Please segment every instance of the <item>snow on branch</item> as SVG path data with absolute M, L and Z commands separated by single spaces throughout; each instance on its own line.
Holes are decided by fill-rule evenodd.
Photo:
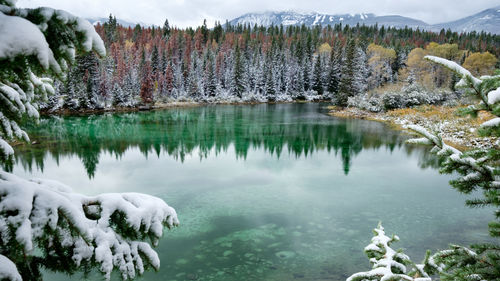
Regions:
M 457 165 L 461 166 L 461 171 L 470 171 L 461 180 L 471 180 L 477 178 L 477 173 L 479 173 L 492 181 L 495 179 L 494 170 L 491 166 L 483 165 L 489 158 L 489 156 L 485 156 L 479 159 L 475 159 L 463 153 L 457 149 L 444 143 L 441 137 L 438 136 L 431 133 L 421 126 L 415 125 L 410 125 L 405 127 L 406 128 L 424 137 L 425 138 L 411 139 L 406 142 L 410 143 L 427 144 L 431 143 L 434 147 L 434 151 L 438 155 L 447 157 L 445 165 Z M 496 118 L 491 121 L 498 119 L 500 118 Z
M 489 92 L 488 95 L 488 104 L 492 105 L 497 103 L 500 102 L 500 87 L 495 90 Z M 499 76 L 498 78 L 500 78 Z
M 428 55 L 423 58 L 425 59 L 434 62 L 443 66 L 455 72 L 461 76 L 464 81 L 467 79 L 471 79 L 475 85 L 479 84 L 483 81 L 470 74 L 472 73 L 455 62 L 442 58 L 435 56 Z M 460 86 L 464 83 L 459 82 Z
M 0 32 L 1 36 L 0 45 L 0 59 L 12 59 L 18 56 L 35 56 L 43 68 L 47 69 L 51 66 L 58 70 L 58 65 L 44 35 L 36 25 L 23 18 L 15 16 L 8 16 L 0 12 Z
M 77 51 L 88 52 L 93 50 L 101 56 L 105 56 L 106 52 L 104 43 L 91 24 L 86 20 L 72 15 L 64 11 L 49 8 L 27 9 L 21 9 L 15 8 L 13 0 L 5 1 L 0 6 L 0 63 L 4 66 L 0 78 L 0 102 L 1 106 L 0 117 L 0 160 L 9 161 L 14 152 L 8 142 L 16 138 L 29 142 L 28 135 L 18 127 L 18 123 L 24 115 L 34 119 L 39 119 L 38 108 L 35 99 L 46 99 L 48 94 L 54 94 L 53 82 L 51 78 L 39 77 L 41 75 L 51 75 L 62 78 L 69 62 L 73 62 Z
M 101 56 L 106 56 L 106 51 L 104 43 L 100 36 L 97 34 L 92 24 L 91 24 L 86 20 L 82 18 L 77 17 L 63 10 L 58 10 L 46 7 L 43 7 L 38 9 L 44 16 L 45 21 L 46 20 L 45 24 L 53 17 L 55 17 L 60 20 L 65 24 L 75 23 L 74 30 L 84 35 L 84 39 L 81 43 L 84 49 L 83 50 L 87 52 L 94 50 Z M 41 25 L 44 27 L 45 25 Z
M 423 127 L 418 125 L 408 125 L 403 128 L 408 129 L 422 136 L 424 138 L 411 139 L 407 141 L 408 143 L 419 144 L 434 145 L 437 150 L 438 150 L 437 155 L 449 155 L 456 154 L 460 155 L 462 153 L 455 148 L 444 143 L 444 142 L 440 136 L 431 133 Z
M 356 273 L 347 278 L 347 281 L 368 280 L 379 280 L 383 281 L 388 280 L 428 281 L 432 280 L 427 273 L 423 270 L 423 265 L 416 265 L 418 269 L 410 272 L 418 272 L 415 278 L 407 274 L 407 265 L 414 265 L 408 256 L 400 251 L 396 251 L 389 246 L 394 242 L 399 241 L 399 237 L 395 235 L 391 237 L 386 236 L 383 226 L 380 223 L 374 230 L 374 236 L 371 240 L 371 243 L 363 249 L 369 258 L 373 268 L 369 271 Z
M 496 127 L 500 125 L 500 117 L 495 117 L 497 118 L 494 118 L 481 124 L 480 127 Z
M 499 117 L 500 99 L 500 75 L 486 76 L 482 76 L 479 78 L 474 77 L 469 70 L 464 68 L 455 62 L 442 58 L 434 56 L 424 56 L 425 59 L 439 64 L 459 74 L 463 78 L 455 86 L 460 87 L 467 88 L 471 94 L 475 96 L 482 101 L 479 104 L 470 106 L 466 113 L 476 115 L 479 110 L 486 110 Z M 482 129 L 490 129 L 488 130 L 483 130 L 482 134 L 491 135 L 493 131 L 500 128 L 500 118 L 496 118 L 492 120 L 484 122 L 481 126 Z
M 10 260 L 6 257 L 0 254 L 0 280 L 21 281 L 22 281 L 21 275 L 19 273 L 15 264 Z
M 163 227 L 173 228 L 179 224 L 175 210 L 167 205 L 163 200 L 152 196 L 134 193 L 112 194 L 104 194 L 93 197 L 72 193 L 69 188 L 57 182 L 45 180 L 36 180 L 28 181 L 11 174 L 0 171 L 0 241 L 5 244 L 18 245 L 18 247 L 11 247 L 7 253 L 1 253 L 13 260 L 23 253 L 27 255 L 36 255 L 37 249 L 42 251 L 44 260 L 60 256 L 55 249 L 64 249 L 70 253 L 69 257 L 75 267 L 97 263 L 108 281 L 114 268 L 121 273 L 123 279 L 133 278 L 142 273 L 148 265 L 158 270 L 160 262 L 157 254 L 145 239 L 149 238 L 152 244 L 156 245 L 163 232 Z

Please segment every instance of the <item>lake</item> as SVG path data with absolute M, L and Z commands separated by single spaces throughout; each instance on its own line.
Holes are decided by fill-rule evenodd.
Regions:
M 221 105 L 171 109 L 158 111 L 84 116 L 42 118 L 38 126 L 30 126 L 29 135 L 40 144 L 17 148 L 13 173 L 26 177 L 39 177 L 55 179 L 73 187 L 76 192 L 92 195 L 105 192 L 142 192 L 162 198 L 177 211 L 181 224 L 177 229 L 166 232 L 157 249 L 161 260 L 160 272 L 148 271 L 140 280 L 342 280 L 355 272 L 368 270 L 370 266 L 363 250 L 372 237 L 372 230 L 381 220 L 389 235 L 395 233 L 402 239 L 393 248 L 402 248 L 417 263 L 423 259 L 426 251 L 446 248 L 449 243 L 468 244 L 489 240 L 486 223 L 493 217 L 491 209 L 471 209 L 464 206 L 466 197 L 447 185 L 452 176 L 438 174 L 438 160 L 427 147 L 404 144 L 407 136 L 380 123 L 370 121 L 333 118 L 327 115 L 326 104 L 306 103 L 300 104 Z M 68 280 L 67 276 L 45 272 L 46 280 Z M 100 280 L 100 275 L 91 275 L 91 280 Z M 112 279 L 120 279 L 116 273 Z

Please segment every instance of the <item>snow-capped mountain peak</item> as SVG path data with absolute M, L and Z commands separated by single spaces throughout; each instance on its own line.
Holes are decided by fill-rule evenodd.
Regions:
M 247 13 L 230 21 L 230 25 L 244 24 L 268 26 L 273 25 L 282 25 L 286 26 L 293 25 L 304 25 L 308 26 L 323 25 L 321 26 L 340 24 L 353 26 L 358 24 L 373 25 L 377 24 L 380 26 L 404 28 L 404 27 L 425 29 L 426 30 L 438 31 L 444 28 L 459 32 L 483 31 L 495 34 L 500 34 L 500 5 L 483 11 L 474 15 L 450 22 L 431 25 L 419 20 L 398 15 L 377 16 L 371 13 L 349 14 L 325 14 L 314 12 L 308 12 L 306 13 L 291 11 L 274 12 L 270 11 L 259 13 Z

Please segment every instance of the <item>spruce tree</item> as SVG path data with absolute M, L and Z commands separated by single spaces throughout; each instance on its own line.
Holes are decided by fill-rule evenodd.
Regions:
M 280 57 L 279 70 L 280 77 L 279 80 L 279 90 L 281 94 L 286 94 L 288 90 L 288 83 L 289 81 L 287 79 L 287 68 L 286 59 L 284 54 L 283 53 Z
M 367 89 L 367 83 L 368 71 L 367 60 L 365 52 L 358 46 L 356 49 L 356 54 L 354 60 L 354 68 L 353 91 L 353 96 L 356 95 L 363 94 Z M 388 67 L 388 72 L 390 69 Z M 390 78 L 392 76 L 389 74 Z
M 265 76 L 265 88 L 266 96 L 269 101 L 275 101 L 276 99 L 276 92 L 275 83 L 274 79 L 272 66 L 270 62 L 269 62 L 265 68 L 266 75 Z
M 216 95 L 217 87 L 217 83 L 215 73 L 214 65 L 212 57 L 210 55 L 207 63 L 205 67 L 205 81 L 206 79 L 205 88 L 205 92 L 208 96 L 213 97 Z
M 311 81 L 310 77 L 311 73 L 311 62 L 308 56 L 307 55 L 304 59 L 303 66 L 303 72 L 304 89 L 305 91 L 309 91 L 311 87 Z
M 107 43 L 109 44 L 113 42 L 115 42 L 117 35 L 116 37 L 117 22 L 116 17 L 111 14 L 110 13 L 108 21 L 105 24 L 104 22 L 104 26 L 106 37 Z
M 151 55 L 151 69 L 153 78 L 156 79 L 158 78 L 158 73 L 159 75 L 161 64 L 158 49 L 156 45 L 154 45 L 153 48 Z
M 133 34 L 132 39 L 133 42 L 137 42 L 140 37 L 142 33 L 142 27 L 138 24 L 137 23 L 133 30 Z
M 344 51 L 344 60 L 342 66 L 341 78 L 339 88 L 339 92 L 336 99 L 336 104 L 343 107 L 347 106 L 348 98 L 354 95 L 356 90 L 354 86 L 355 80 L 355 63 L 356 47 L 355 40 L 351 38 L 347 44 Z
M 338 93 L 339 88 L 340 76 L 341 58 L 342 60 L 341 54 L 340 43 L 337 39 L 330 53 L 329 68 L 327 79 L 328 80 L 327 89 L 329 93 L 333 93 L 334 94 Z
M 323 95 L 324 87 L 323 89 L 322 76 L 322 72 L 321 59 L 319 55 L 316 57 L 313 75 L 312 88 L 312 90 L 316 91 L 318 95 Z
M 166 19 L 163 26 L 162 31 L 163 38 L 168 39 L 170 36 L 171 30 L 168 19 Z
M 243 64 L 239 46 L 238 47 L 238 43 L 236 43 L 234 55 L 234 65 L 232 78 L 231 89 L 232 94 L 238 97 L 238 98 L 242 98 L 242 95 L 245 89 L 243 73 Z
M 124 95 L 122 87 L 116 83 L 116 84 L 113 85 L 112 92 L 112 105 L 115 107 L 124 107 L 127 105 L 127 101 L 125 95 Z

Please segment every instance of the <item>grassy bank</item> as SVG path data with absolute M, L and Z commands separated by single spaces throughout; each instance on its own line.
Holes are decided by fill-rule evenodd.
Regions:
M 477 118 L 472 118 L 468 116 L 461 116 L 456 113 L 460 107 L 436 106 L 426 105 L 412 108 L 398 109 L 385 112 L 375 113 L 366 111 L 356 108 L 340 108 L 333 106 L 329 107 L 329 115 L 344 118 L 357 118 L 378 121 L 386 123 L 397 129 L 404 129 L 404 125 L 417 124 L 435 132 L 439 132 L 442 136 L 446 143 L 450 144 L 462 149 L 499 147 L 499 141 L 497 137 L 485 137 L 479 136 L 477 130 L 480 124 L 495 117 L 487 112 L 481 112 Z

